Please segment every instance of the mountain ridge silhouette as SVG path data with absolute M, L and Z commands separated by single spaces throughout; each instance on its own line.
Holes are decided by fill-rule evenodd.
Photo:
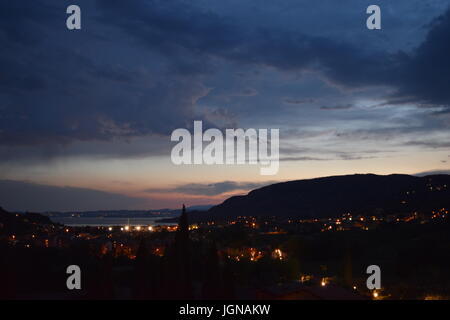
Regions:
M 443 207 L 450 207 L 450 175 L 431 175 L 420 177 L 403 174 L 380 175 L 372 174 L 353 174 L 283 182 L 270 185 L 253 190 L 246 195 L 234 196 L 211 208 L 204 213 L 192 212 L 191 216 L 193 220 L 214 220 L 227 219 L 242 216 L 271 216 L 291 218 L 317 218 L 336 217 L 348 212 L 364 215 L 418 212 L 426 212 Z

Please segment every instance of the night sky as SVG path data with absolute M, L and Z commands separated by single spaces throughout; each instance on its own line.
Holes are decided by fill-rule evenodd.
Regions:
M 250 0 L 190 0 L 18 1 L 1 0 L 0 8 L 0 206 L 10 210 L 67 210 L 176 208 L 182 205 L 215 204 L 230 196 L 278 181 L 357 173 L 389 174 L 393 173 L 422 174 L 429 172 L 450 172 L 450 9 L 448 0 L 393 0 L 313 1 L 294 0 L 272 1 Z M 280 128 L 280 170 L 276 176 L 260 176 L 258 165 L 220 166 L 175 166 L 170 159 L 171 148 L 170 133 L 177 128 L 192 128 L 194 120 L 203 120 L 205 126 L 217 128 Z M 69 31 L 66 27 L 66 7 L 71 4 L 80 5 L 82 13 L 82 30 Z M 368 30 L 366 8 L 372 4 L 380 5 L 382 15 L 382 30 Z

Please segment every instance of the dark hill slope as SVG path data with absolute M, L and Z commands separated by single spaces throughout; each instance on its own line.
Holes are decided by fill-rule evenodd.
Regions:
M 369 174 L 356 174 L 358 175 L 336 176 L 305 180 L 290 181 L 271 185 L 251 191 L 248 195 L 231 197 L 221 204 L 211 208 L 204 217 L 216 219 L 229 218 L 243 215 L 262 216 L 297 217 L 305 218 L 312 217 L 332 217 L 348 212 L 363 214 L 421 211 L 426 211 L 442 207 L 450 207 L 450 175 L 437 175 L 422 177 L 395 174 L 384 176 Z M 202 217 L 197 212 L 195 216 Z

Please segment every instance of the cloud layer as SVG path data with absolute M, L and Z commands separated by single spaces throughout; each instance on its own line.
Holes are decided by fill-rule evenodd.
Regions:
M 159 189 L 151 188 L 144 191 L 152 193 L 178 193 L 190 195 L 195 195 L 214 196 L 237 191 L 246 192 L 270 184 L 270 182 L 259 183 L 255 182 L 244 182 L 222 181 L 224 182 L 208 183 L 203 184 L 199 183 L 186 184 L 177 186 L 171 188 Z
M 7 210 L 14 211 L 36 211 L 40 212 L 49 211 L 75 211 L 98 210 L 107 210 L 120 208 L 131 209 L 142 207 L 146 203 L 145 199 L 129 197 L 123 195 L 95 190 L 85 188 L 63 187 L 58 187 L 38 184 L 21 181 L 0 180 L 0 205 Z
M 0 125 L 0 145 L 70 144 L 74 141 L 108 140 L 156 134 L 168 135 L 175 127 L 187 126 L 193 119 L 205 117 L 197 108 L 199 100 L 211 93 L 212 75 L 227 66 L 233 68 L 273 68 L 281 72 L 314 72 L 330 83 L 347 88 L 364 88 L 368 86 L 388 86 L 394 90 L 385 96 L 394 103 L 405 102 L 417 104 L 448 107 L 450 100 L 448 82 L 450 75 L 449 48 L 450 24 L 450 10 L 431 21 L 426 38 L 415 50 L 392 52 L 386 48 L 362 46 L 354 42 L 282 27 L 278 22 L 264 26 L 244 23 L 245 11 L 233 18 L 214 8 L 206 8 L 192 2 L 181 1 L 139 0 L 132 3 L 98 0 L 95 5 L 82 0 L 85 29 L 77 33 L 67 31 L 61 25 L 64 5 L 46 1 L 35 1 L 24 9 L 13 1 L 3 1 L 1 5 L 0 39 L 3 49 L 0 55 L 0 63 L 3 75 L 0 81 L 1 110 Z M 288 103 L 313 102 L 312 98 L 288 99 Z M 251 88 L 240 98 L 258 95 L 258 89 Z M 349 103 L 341 106 L 325 106 L 321 109 L 348 109 Z

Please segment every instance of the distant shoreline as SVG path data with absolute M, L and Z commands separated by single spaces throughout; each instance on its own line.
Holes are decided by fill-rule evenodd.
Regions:
M 145 226 L 168 225 L 175 225 L 178 218 L 170 218 L 162 219 L 159 217 L 59 217 L 53 216 L 49 218 L 54 222 L 62 224 L 68 226 L 80 227 L 81 226 L 102 227 L 117 226 L 123 226 L 127 225 L 132 226 Z

